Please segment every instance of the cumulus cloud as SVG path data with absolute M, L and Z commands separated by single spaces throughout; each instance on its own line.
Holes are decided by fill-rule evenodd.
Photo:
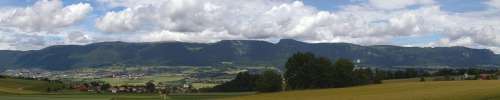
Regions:
M 489 1 L 484 4 L 486 4 L 490 6 L 495 8 L 500 9 L 500 0 L 489 0 Z
M 92 8 L 89 3 L 82 3 L 72 4 L 65 6 L 63 5 L 62 1 L 56 0 L 39 0 L 31 6 L 25 7 L 4 7 L 0 9 L 1 13 L 0 14 L 0 49 L 26 50 L 37 49 L 52 45 L 65 44 L 72 44 L 79 43 L 87 41 L 83 38 L 79 38 L 78 39 L 79 35 L 71 35 L 65 31 L 69 30 L 63 28 L 71 27 L 82 20 L 91 12 Z M 67 35 L 69 35 L 67 39 L 65 36 Z
M 293 38 L 314 41 L 326 41 L 320 38 L 324 36 L 332 38 L 339 38 L 335 35 L 343 36 L 347 38 L 353 38 L 352 40 L 358 40 L 346 34 L 339 32 L 344 32 L 343 28 L 348 26 L 334 26 L 334 23 L 346 23 L 345 19 L 351 18 L 347 16 L 333 14 L 329 12 L 321 11 L 297 1 L 293 2 L 285 1 L 253 0 L 255 1 L 239 0 L 214 0 L 200 1 L 186 0 L 178 1 L 173 0 L 156 3 L 158 5 L 139 5 L 117 12 L 110 12 L 96 22 L 96 27 L 106 32 L 117 33 L 139 33 L 144 32 L 144 37 L 151 37 L 156 39 L 144 39 L 147 40 L 170 40 L 200 42 L 215 41 L 223 39 L 262 39 Z M 330 32 L 338 33 L 340 34 L 330 34 Z M 346 41 L 339 39 L 335 39 L 339 41 Z M 335 28 L 333 31 L 329 28 Z M 361 30 L 352 30 L 356 32 Z M 356 37 L 364 37 L 360 35 Z
M 195 0 L 179 0 L 131 1 L 125 0 L 121 2 L 114 0 L 102 0 L 114 6 L 126 7 L 120 11 L 110 11 L 96 21 L 96 27 L 102 31 L 112 34 L 131 34 L 136 37 L 130 41 L 176 41 L 199 42 L 210 42 L 227 39 L 246 39 L 269 40 L 285 38 L 291 38 L 311 42 L 347 42 L 367 45 L 378 44 L 390 44 L 395 37 L 417 36 L 433 34 L 439 34 L 446 38 L 430 43 L 426 46 L 466 46 L 480 48 L 500 47 L 499 32 L 500 21 L 497 16 L 484 12 L 455 13 L 444 11 L 434 0 L 370 0 L 364 3 L 348 5 L 336 11 L 321 11 L 311 6 L 305 5 L 300 1 L 278 0 L 205 0 L 201 1 Z M 496 0 L 491 0 L 490 4 L 494 4 Z
M 91 4 L 81 3 L 64 6 L 62 2 L 58 0 L 40 0 L 32 6 L 24 8 L 10 8 L 2 9 L 2 13 L 0 15 L 0 26 L 5 27 L 9 27 L 18 28 L 25 31 L 29 32 L 46 31 L 50 31 L 54 29 L 65 27 L 72 25 L 77 22 L 83 19 L 92 9 Z
M 431 0 L 368 0 L 369 4 L 372 6 L 376 8 L 389 10 L 394 9 L 399 9 L 406 8 L 410 6 L 423 5 L 431 5 L 435 3 L 435 1 Z
M 366 45 L 393 44 L 395 38 L 402 37 L 413 37 L 426 36 L 438 34 L 440 38 L 435 41 L 421 41 L 428 43 L 409 44 L 402 45 L 431 46 L 464 46 L 476 48 L 487 48 L 500 53 L 500 29 L 499 0 L 493 0 L 483 1 L 491 8 L 481 11 L 459 12 L 451 12 L 441 9 L 440 3 L 433 0 L 366 0 L 343 6 L 333 11 L 320 10 L 301 1 L 289 0 L 97 0 L 100 4 L 108 6 L 103 14 L 98 14 L 96 19 L 91 22 L 96 30 L 95 32 L 88 32 L 85 28 L 74 30 L 67 30 L 66 27 L 72 27 L 80 21 L 84 20 L 86 15 L 93 10 L 89 3 L 77 3 L 64 6 L 61 1 L 54 1 L 42 0 L 29 7 L 21 8 L 9 8 L 1 9 L 4 13 L 0 14 L 0 48 L 26 49 L 33 48 L 40 48 L 51 45 L 62 44 L 81 44 L 104 41 L 152 42 L 159 41 L 208 42 L 231 39 L 244 39 L 273 41 L 284 38 L 290 38 L 308 42 L 345 42 Z
M 293 38 L 313 42 L 350 42 L 366 44 L 373 44 L 388 43 L 391 37 L 401 35 L 411 35 L 426 32 L 425 20 L 421 19 L 428 14 L 427 9 L 405 12 L 407 11 L 400 11 L 393 13 L 386 13 L 382 11 L 371 10 L 363 6 L 356 6 L 350 7 L 338 12 L 321 11 L 306 5 L 299 1 L 290 1 L 256 0 L 251 1 L 243 0 L 207 0 L 203 1 L 183 0 L 181 1 L 171 0 L 169 1 L 156 1 L 159 3 L 149 4 L 142 4 L 130 7 L 118 12 L 113 11 L 108 13 L 96 22 L 96 27 L 102 31 L 114 33 L 143 33 L 145 37 L 151 37 L 156 39 L 144 39 L 147 40 L 167 40 L 203 42 L 225 39 L 266 39 Z
M 65 39 L 67 43 L 73 43 L 77 44 L 84 43 L 89 43 L 94 42 L 94 39 L 90 36 L 89 35 L 79 31 L 77 31 L 73 32 L 67 33 Z

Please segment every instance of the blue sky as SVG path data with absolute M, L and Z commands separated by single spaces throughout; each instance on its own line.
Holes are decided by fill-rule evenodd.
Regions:
M 14 0 L 1 0 L 0 5 L 0 10 L 9 13 L 0 14 L 0 49 L 25 50 L 38 49 L 53 45 L 76 44 L 84 44 L 107 41 L 146 42 L 165 41 L 204 42 L 214 42 L 227 39 L 245 39 L 271 41 L 284 38 L 290 38 L 308 42 L 345 42 L 366 45 L 373 45 L 428 46 L 464 46 L 474 48 L 483 48 L 490 49 L 496 52 L 500 52 L 500 34 L 499 24 L 500 12 L 500 0 L 305 0 L 299 1 L 285 0 L 147 0 Z

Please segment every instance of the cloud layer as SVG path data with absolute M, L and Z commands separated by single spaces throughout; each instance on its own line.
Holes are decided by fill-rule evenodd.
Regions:
M 337 10 L 328 11 L 320 10 L 316 6 L 306 5 L 302 1 L 284 0 L 98 0 L 98 4 L 78 3 L 64 6 L 61 2 L 56 0 L 52 1 L 42 0 L 29 7 L 4 9 L 7 14 L 0 14 L 0 34 L 10 33 L 10 36 L 0 36 L 0 47 L 18 49 L 24 47 L 38 48 L 55 44 L 68 44 L 89 43 L 99 41 L 117 41 L 140 42 L 169 41 L 200 42 L 213 42 L 228 39 L 245 39 L 275 41 L 284 38 L 291 38 L 309 42 L 345 42 L 365 45 L 394 44 L 395 39 L 404 37 L 439 36 L 437 41 L 423 41 L 417 44 L 395 44 L 399 45 L 422 46 L 464 46 L 476 48 L 489 48 L 500 54 L 500 0 L 477 1 L 489 6 L 484 10 L 464 12 L 454 12 L 441 9 L 441 4 L 433 0 L 362 0 L 358 3 L 344 5 Z M 94 16 L 89 26 L 96 30 L 72 29 L 81 21 L 85 19 L 92 10 L 94 5 L 105 6 L 99 8 L 105 9 L 102 14 Z M 22 37 L 29 44 L 35 40 L 41 40 L 46 43 L 37 47 L 26 45 L 20 45 L 14 37 Z
M 425 46 L 455 46 L 453 45 L 476 47 L 495 47 L 500 46 L 500 42 L 497 38 L 499 30 L 494 26 L 500 26 L 498 17 L 494 15 L 498 10 L 495 5 L 496 1 L 484 2 L 491 3 L 492 8 L 487 11 L 476 12 L 458 13 L 443 11 L 435 1 L 429 0 L 370 0 L 365 3 L 347 6 L 337 11 L 322 11 L 306 5 L 299 1 L 259 0 L 206 0 L 202 1 L 188 0 L 177 1 L 173 0 L 152 2 L 148 1 L 144 3 L 133 2 L 139 5 L 132 5 L 126 1 L 122 3 L 125 10 L 109 12 L 96 22 L 97 29 L 114 34 L 124 34 L 131 33 L 140 35 L 137 41 L 178 41 L 201 42 L 215 41 L 223 39 L 254 39 L 269 40 L 283 38 L 292 38 L 312 42 L 346 42 L 364 44 L 389 44 L 394 37 L 409 37 L 430 34 L 439 34 L 446 37 L 435 43 L 430 43 Z M 117 6 L 121 3 L 109 3 Z M 410 9 L 409 6 L 419 6 Z
M 80 3 L 67 6 L 63 6 L 63 2 L 56 0 L 50 1 L 46 0 L 37 1 L 33 6 L 24 8 L 18 8 L 2 9 L 2 13 L 0 15 L 0 24 L 2 27 L 6 27 L 19 29 L 23 31 L 30 32 L 47 31 L 51 31 L 58 28 L 67 27 L 83 19 L 92 9 L 91 4 L 86 4 Z
M 52 45 L 61 44 L 67 44 L 81 42 L 77 39 L 65 37 L 75 33 L 67 33 L 68 30 L 62 28 L 67 28 L 74 25 L 85 18 L 92 10 L 91 5 L 86 3 L 81 3 L 64 6 L 62 1 L 54 0 L 40 0 L 31 6 L 27 7 L 23 7 L 13 8 L 9 7 L 0 9 L 1 13 L 0 14 L 0 49 L 28 50 L 33 49 L 37 49 Z

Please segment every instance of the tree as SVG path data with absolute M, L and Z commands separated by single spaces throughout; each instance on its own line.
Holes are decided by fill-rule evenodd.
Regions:
M 151 93 L 155 92 L 156 88 L 156 87 L 153 80 L 151 80 L 146 83 L 145 84 L 146 91 L 149 93 Z
M 285 65 L 286 70 L 285 73 L 285 80 L 287 84 L 287 89 L 296 90 L 304 89 L 319 88 L 325 88 L 332 87 L 334 86 L 333 81 L 334 83 L 335 79 L 333 79 L 335 75 L 335 69 L 332 65 L 329 59 L 320 57 L 321 58 L 317 58 L 311 53 L 301 53 L 299 52 L 290 57 Z
M 370 84 L 375 83 L 380 83 L 380 79 L 374 76 L 375 75 L 370 69 L 354 70 L 354 64 L 351 60 L 345 59 L 338 59 L 333 65 L 330 60 L 326 58 L 320 57 L 316 57 L 311 53 L 300 53 L 300 52 L 291 56 L 288 60 L 285 65 L 285 71 L 284 76 L 286 83 L 286 89 L 296 90 L 307 89 L 321 88 L 344 87 L 356 85 Z
M 109 83 L 105 83 L 101 86 L 101 90 L 107 90 L 112 87 Z
M 326 58 L 322 57 L 320 57 L 316 59 L 315 64 L 315 68 L 311 70 L 313 70 L 315 71 L 310 74 L 319 74 L 314 76 L 317 76 L 317 78 L 314 78 L 313 84 L 317 86 L 310 86 L 313 88 L 327 88 L 334 87 L 337 85 L 335 84 L 336 78 L 336 71 L 337 73 L 335 66 L 333 66 L 330 60 Z
M 98 93 L 102 92 L 101 91 L 101 86 L 100 82 L 96 81 L 92 81 L 91 83 L 90 81 L 90 85 L 91 89 Z
M 282 88 L 282 78 L 280 74 L 273 70 L 266 70 L 268 71 L 264 71 L 259 77 L 256 82 L 256 87 L 257 91 L 262 92 L 276 92 L 281 90 Z
M 47 92 L 56 92 L 61 90 L 64 89 L 64 83 L 63 85 L 61 81 L 53 80 L 49 80 L 47 86 Z
M 374 75 L 374 74 L 371 69 L 358 69 L 354 71 L 353 85 L 360 85 L 369 84 L 378 83 L 376 78 Z
M 406 78 L 410 78 L 417 77 L 418 71 L 417 73 L 416 69 L 410 68 L 409 68 L 405 69 L 406 74 L 405 77 Z
M 306 89 L 310 87 L 307 85 L 315 85 L 311 83 L 314 79 L 313 73 L 317 73 L 318 72 L 310 71 L 314 69 L 314 65 L 315 59 L 314 55 L 310 53 L 299 53 L 301 52 L 294 54 L 293 56 L 288 59 L 285 65 L 286 70 L 284 74 L 287 85 L 287 89 L 295 90 L 298 89 Z
M 354 64 L 350 60 L 344 59 L 338 59 L 333 65 L 329 59 L 321 57 L 316 57 L 311 53 L 301 53 L 299 52 L 290 57 L 285 65 L 286 70 L 284 79 L 285 78 L 287 85 L 287 89 L 297 90 L 304 89 L 321 88 L 342 87 L 355 85 L 353 83 L 353 74 Z M 364 81 L 366 79 L 361 79 Z
M 338 87 L 343 87 L 355 85 L 351 82 L 353 82 L 353 76 L 354 62 L 353 64 L 350 60 L 344 59 L 338 59 L 334 64 L 334 66 L 336 70 L 336 77 L 335 83 L 337 86 Z
M 232 80 L 223 84 L 215 86 L 215 87 L 208 91 L 219 92 L 237 92 L 254 91 L 256 88 L 256 81 L 258 77 L 258 75 L 253 75 L 247 72 L 241 72 L 240 74 L 239 72 L 235 79 Z

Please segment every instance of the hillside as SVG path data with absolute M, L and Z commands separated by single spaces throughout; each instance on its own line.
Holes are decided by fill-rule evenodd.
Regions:
M 225 100 L 312 100 L 331 100 L 335 97 L 335 100 L 500 100 L 500 81 L 496 80 L 492 80 L 490 81 L 452 81 L 430 82 L 404 82 L 386 83 L 378 85 L 373 85 L 356 87 L 332 89 L 312 90 L 298 91 L 275 93 L 253 95 L 224 99 Z
M 288 57 L 294 53 L 299 52 L 311 52 L 331 59 L 344 58 L 359 60 L 361 65 L 375 67 L 392 67 L 411 66 L 415 67 L 430 66 L 466 67 L 487 66 L 496 66 L 500 65 L 500 57 L 489 50 L 485 49 L 474 49 L 463 47 L 438 47 L 432 48 L 410 47 L 402 47 L 386 45 L 364 46 L 346 43 L 307 43 L 288 39 L 284 39 L 277 43 L 272 43 L 263 41 L 245 40 L 225 40 L 214 43 L 195 43 L 173 42 L 136 43 L 114 42 L 105 42 L 86 45 L 61 45 L 48 47 L 40 50 L 22 51 L 0 51 L 0 66 L 10 67 L 39 68 L 58 70 L 62 70 L 81 67 L 95 67 L 117 65 L 130 66 L 169 65 L 174 66 L 178 65 L 187 66 L 207 66 L 224 64 L 245 65 L 259 65 L 282 66 Z

